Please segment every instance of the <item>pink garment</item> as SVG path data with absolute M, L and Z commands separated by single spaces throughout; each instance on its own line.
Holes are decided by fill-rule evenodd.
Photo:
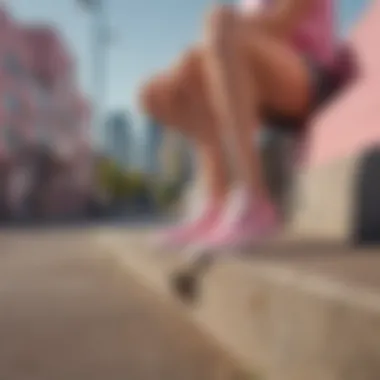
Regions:
M 333 64 L 336 50 L 335 31 L 335 0 L 316 0 L 315 5 L 307 18 L 304 19 L 297 28 L 293 39 L 295 47 L 300 51 L 312 57 L 323 64 L 329 66 Z M 268 7 L 273 0 L 241 0 L 241 8 L 243 12 L 257 12 Z

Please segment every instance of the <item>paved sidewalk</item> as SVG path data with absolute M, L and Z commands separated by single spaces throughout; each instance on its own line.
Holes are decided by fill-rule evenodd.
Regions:
M 125 275 L 125 269 L 118 268 L 114 262 L 98 254 L 90 242 L 90 233 L 82 232 L 8 232 L 0 235 L 0 379 L 9 380 L 216 380 L 245 379 L 229 358 L 217 349 L 191 324 L 183 319 L 173 305 L 169 306 Z
M 268 242 L 255 250 L 250 250 L 240 257 L 220 257 L 198 284 L 200 288 L 198 303 L 189 315 L 202 330 L 211 334 L 230 352 L 249 368 L 258 369 L 267 379 L 290 380 L 376 380 L 380 379 L 380 285 L 379 276 L 380 260 L 378 248 L 351 249 L 335 242 L 294 240 L 284 236 L 275 241 Z M 133 272 L 145 284 L 170 299 L 172 295 L 168 286 L 168 274 L 184 264 L 177 252 L 158 252 L 147 238 L 150 233 L 149 229 L 141 230 L 105 230 L 97 236 L 97 241 L 125 266 L 126 274 Z

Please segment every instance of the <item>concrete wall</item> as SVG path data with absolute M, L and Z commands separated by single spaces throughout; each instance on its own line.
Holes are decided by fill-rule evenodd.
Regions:
M 350 40 L 357 62 L 358 74 L 355 80 L 318 115 L 312 124 L 303 170 L 299 174 L 294 197 L 294 213 L 291 228 L 292 232 L 301 235 L 349 241 L 356 240 L 363 240 L 364 236 L 371 236 L 371 240 L 380 242 L 380 188 L 378 182 L 380 167 L 379 155 L 380 137 L 380 54 L 379 48 L 380 22 L 380 0 L 374 0 L 352 33 Z M 367 198 L 364 203 L 363 197 Z
M 351 34 L 350 41 L 356 58 L 359 71 L 357 78 L 344 93 L 331 103 L 325 111 L 321 112 L 313 124 L 310 139 L 309 149 L 306 159 L 308 166 L 316 166 L 325 164 L 333 160 L 347 156 L 358 150 L 380 141 L 379 114 L 380 80 L 380 53 L 379 46 L 380 24 L 380 1 L 374 0 L 371 4 Z

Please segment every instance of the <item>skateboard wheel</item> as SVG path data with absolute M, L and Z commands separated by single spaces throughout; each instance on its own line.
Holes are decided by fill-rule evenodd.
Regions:
M 171 281 L 172 288 L 176 295 L 183 301 L 187 303 L 192 303 L 197 300 L 198 294 L 198 286 L 196 278 L 194 275 L 187 273 L 181 272 L 174 275 Z

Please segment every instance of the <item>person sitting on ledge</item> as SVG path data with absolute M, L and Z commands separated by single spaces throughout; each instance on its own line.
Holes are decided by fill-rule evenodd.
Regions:
M 261 239 L 274 233 L 280 225 L 275 205 L 270 196 L 263 176 L 258 147 L 253 144 L 253 136 L 275 116 L 277 120 L 282 117 L 303 120 L 316 109 L 332 90 L 332 68 L 337 54 L 334 15 L 335 0 L 245 0 L 239 6 L 227 5 L 216 5 L 207 16 L 202 40 L 184 53 L 172 67 L 148 80 L 141 88 L 140 99 L 143 110 L 162 124 L 179 131 L 192 141 L 200 161 L 199 166 L 206 178 L 207 198 L 201 213 L 195 221 L 164 233 L 164 241 L 175 246 L 185 246 L 189 244 L 201 244 L 208 248 L 234 247 Z M 230 172 L 235 175 L 230 181 Z

